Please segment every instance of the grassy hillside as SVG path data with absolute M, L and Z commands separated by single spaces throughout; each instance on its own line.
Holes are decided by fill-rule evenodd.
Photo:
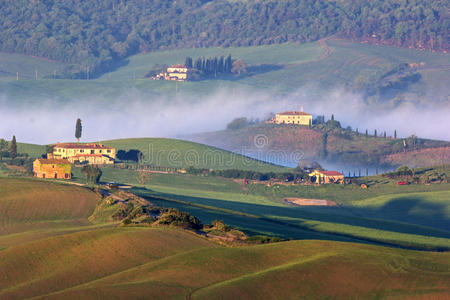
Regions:
M 413 166 L 429 166 L 446 164 L 450 163 L 450 142 L 420 139 L 415 142 L 410 139 L 394 139 L 390 132 L 385 139 L 380 132 L 376 139 L 372 134 L 366 136 L 360 129 L 359 134 L 352 130 L 323 128 L 315 124 L 311 129 L 304 126 L 264 124 L 260 124 L 234 130 L 225 130 L 188 136 L 188 139 L 198 142 L 232 151 L 238 151 L 245 148 L 249 153 L 264 154 L 261 156 L 270 158 L 284 164 L 294 165 L 298 162 L 290 158 L 295 157 L 295 153 L 305 154 L 301 158 L 307 158 L 323 162 L 327 161 L 350 166 L 357 164 L 368 165 L 392 165 L 407 164 Z M 253 142 L 258 136 L 262 136 L 266 139 L 263 148 Z M 323 146 L 325 133 L 326 135 L 326 147 Z M 418 150 L 413 150 L 413 146 L 423 148 Z M 407 148 L 403 147 L 406 141 Z
M 58 230 L 68 230 L 72 227 L 91 225 L 87 218 L 92 214 L 98 200 L 98 195 L 84 188 L 74 186 L 28 179 L 8 178 L 4 178 L 0 177 L 0 248 L 12 244 L 38 238 L 49 235 L 56 234 Z
M 185 168 L 192 166 L 197 168 L 220 169 L 230 169 L 235 168 L 239 169 L 265 171 L 274 171 L 282 172 L 285 168 L 259 161 L 220 149 L 196 143 L 181 140 L 160 138 L 141 138 L 137 139 L 126 139 L 101 141 L 106 145 L 122 150 L 136 149 L 141 151 L 144 155 L 142 163 L 174 168 Z
M 136 299 L 144 296 L 152 298 L 234 299 L 238 298 L 259 299 L 296 299 L 300 296 L 310 299 L 335 298 L 352 298 L 377 299 L 381 297 L 417 297 L 421 299 L 443 296 L 448 292 L 449 253 L 426 253 L 355 244 L 318 241 L 294 241 L 265 245 L 234 248 L 219 247 L 186 233 L 172 230 L 140 228 L 121 228 L 79 233 L 38 241 L 6 250 L 0 252 L 0 265 L 7 275 L 0 281 L 2 298 L 19 298 L 35 296 L 48 299 L 99 298 L 119 298 Z
M 386 46 L 379 46 L 349 42 L 344 40 L 331 39 L 324 41 L 304 44 L 290 43 L 245 47 L 180 49 L 153 52 L 129 57 L 126 63 L 94 80 L 56 80 L 48 79 L 15 81 L 12 77 L 0 79 L 0 86 L 5 93 L 21 102 L 28 98 L 61 99 L 65 101 L 82 100 L 93 95 L 111 100 L 116 98 L 126 90 L 138 91 L 144 95 L 166 94 L 174 95 L 176 91 L 175 82 L 153 81 L 142 78 L 149 71 L 165 64 L 183 63 L 186 56 L 193 57 L 231 55 L 236 58 L 245 60 L 249 67 L 249 75 L 228 80 L 208 80 L 197 82 L 178 83 L 178 91 L 180 95 L 204 95 L 219 89 L 232 89 L 247 88 L 273 92 L 274 88 L 278 92 L 292 92 L 307 84 L 319 85 L 321 89 L 313 89 L 311 97 L 319 99 L 337 87 L 345 87 L 362 91 L 379 81 L 382 76 L 403 63 L 412 64 L 425 63 L 416 70 L 421 76 L 420 80 L 401 89 L 391 91 L 389 97 L 397 97 L 418 102 L 424 101 L 424 94 L 428 94 L 426 102 L 444 100 L 441 95 L 446 95 L 448 88 L 444 79 L 448 77 L 447 58 L 448 54 L 437 53 Z M 0 54 L 3 59 L 19 66 L 8 54 Z M 27 72 L 28 68 L 24 67 L 19 72 Z M 31 58 L 22 56 L 25 62 Z M 0 69 L 5 73 L 11 69 Z

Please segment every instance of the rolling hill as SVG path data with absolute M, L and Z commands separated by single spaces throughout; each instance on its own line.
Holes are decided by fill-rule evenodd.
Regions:
M 287 169 L 286 168 L 253 159 L 217 148 L 212 147 L 196 143 L 180 140 L 163 138 L 137 138 L 135 139 L 123 139 L 102 141 L 103 144 L 123 150 L 137 149 L 143 153 L 144 157 L 142 163 L 165 167 L 178 168 L 185 168 L 192 166 L 197 168 L 218 169 L 237 169 L 281 172 Z
M 406 164 L 412 166 L 426 166 L 441 165 L 450 163 L 450 142 L 421 139 L 414 140 L 410 137 L 395 139 L 389 133 L 385 139 L 380 132 L 378 138 L 371 134 L 366 137 L 361 129 L 358 134 L 354 130 L 342 129 L 323 129 L 316 126 L 309 128 L 304 126 L 260 124 L 234 130 L 225 130 L 188 136 L 188 139 L 198 142 L 232 151 L 239 151 L 239 149 L 247 149 L 249 154 L 261 153 L 263 157 L 278 153 L 279 157 L 272 155 L 272 160 L 281 164 L 294 166 L 298 161 L 285 159 L 293 157 L 295 153 L 303 154 L 300 158 L 344 164 L 348 166 L 357 165 L 386 165 L 397 166 L 401 164 Z M 256 145 L 254 140 L 259 137 L 264 137 L 264 146 Z M 326 134 L 326 143 L 324 149 L 324 138 Z
M 232 299 L 239 298 L 264 299 L 271 298 L 296 299 L 300 296 L 310 299 L 320 299 L 325 297 L 342 298 L 372 298 L 389 297 L 426 299 L 430 297 L 445 297 L 449 291 L 448 283 L 449 253 L 426 253 L 347 243 L 316 241 L 292 241 L 266 245 L 231 248 L 221 247 L 187 233 L 176 230 L 141 228 L 117 228 L 75 233 L 37 241 L 0 251 L 0 266 L 5 272 L 0 281 L 0 297 L 5 298 L 17 298 L 32 297 L 49 299 L 98 298 L 119 298 L 136 299 L 144 296 L 152 298 Z

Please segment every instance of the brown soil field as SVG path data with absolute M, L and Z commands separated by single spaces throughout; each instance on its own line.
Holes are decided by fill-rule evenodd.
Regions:
M 384 162 L 394 164 L 408 165 L 416 167 L 424 167 L 429 166 L 446 164 L 450 164 L 450 147 L 438 147 L 436 148 L 430 148 L 407 152 L 396 153 L 389 155 L 384 158 Z
M 283 199 L 285 203 L 301 206 L 337 206 L 337 205 L 334 201 L 319 199 L 298 198 L 296 198 L 288 197 L 290 198 L 285 198 Z

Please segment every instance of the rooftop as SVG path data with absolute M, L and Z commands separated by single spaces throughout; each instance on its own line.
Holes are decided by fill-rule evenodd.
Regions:
M 341 173 L 336 171 L 317 171 L 319 172 L 323 174 L 323 175 L 330 176 L 345 176 Z
M 178 65 L 174 65 L 167 67 L 170 68 L 187 68 L 187 66 L 180 64 L 176 64 Z
M 66 159 L 36 159 L 42 164 L 70 164 L 70 162 Z
M 66 143 L 58 143 L 54 146 L 58 148 L 75 149 L 113 149 L 112 147 L 104 146 L 106 145 L 92 143 L 88 144 L 67 143 Z
M 297 111 L 285 111 L 287 112 L 278 113 L 278 115 L 300 115 L 311 116 L 311 114 L 305 112 Z

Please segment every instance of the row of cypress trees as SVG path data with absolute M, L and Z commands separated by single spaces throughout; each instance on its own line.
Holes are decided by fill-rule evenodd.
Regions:
M 208 58 L 202 57 L 198 58 L 194 61 L 191 57 L 186 57 L 185 64 L 188 68 L 193 68 L 198 70 L 207 75 L 213 75 L 215 76 L 219 74 L 227 74 L 231 73 L 233 61 L 231 55 L 229 55 L 225 58 L 224 56 L 218 57 L 212 57 Z

